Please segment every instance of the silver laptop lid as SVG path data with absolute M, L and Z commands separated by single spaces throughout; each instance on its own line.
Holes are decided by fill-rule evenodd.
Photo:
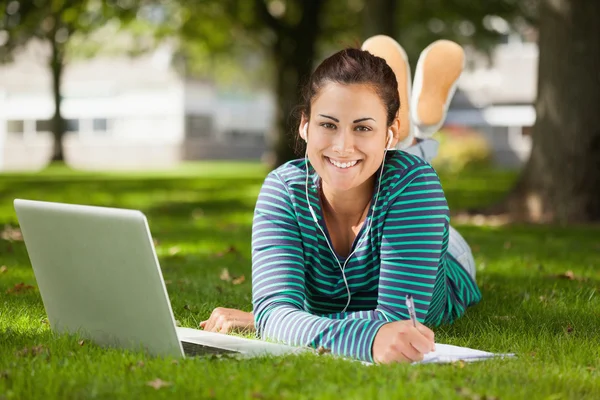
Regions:
M 114 346 L 139 350 L 142 345 L 150 354 L 166 356 L 183 357 L 183 350 L 176 334 L 175 321 L 145 216 L 140 211 L 15 199 L 14 204 L 25 243 L 51 327 L 57 332 L 79 333 L 101 345 Z

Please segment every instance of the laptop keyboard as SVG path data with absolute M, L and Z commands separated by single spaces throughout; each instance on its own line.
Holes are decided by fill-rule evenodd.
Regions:
M 212 347 L 190 342 L 181 341 L 185 356 L 193 356 L 214 355 L 235 354 L 240 353 L 237 351 L 229 350 L 220 348 Z

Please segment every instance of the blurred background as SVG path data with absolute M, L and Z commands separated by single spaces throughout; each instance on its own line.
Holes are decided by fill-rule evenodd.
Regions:
M 522 188 L 535 189 L 542 198 L 538 218 L 547 213 L 551 219 L 593 220 L 600 218 L 600 202 L 578 182 L 568 196 L 579 196 L 576 211 L 558 211 L 558 188 L 550 182 L 539 188 L 539 181 L 586 176 L 588 186 L 600 186 L 600 133 L 597 126 L 581 140 L 575 138 L 582 126 L 599 122 L 596 110 L 600 109 L 598 68 L 597 22 L 600 8 L 591 1 L 505 0 L 474 2 L 467 0 L 23 0 L 1 0 L 0 19 L 0 171 L 38 171 L 53 161 L 64 162 L 71 168 L 86 170 L 168 169 L 193 160 L 257 160 L 274 167 L 293 158 L 294 124 L 290 116 L 298 101 L 298 87 L 322 59 L 346 46 L 358 47 L 369 35 L 386 34 L 398 40 L 405 48 L 414 67 L 421 51 L 432 41 L 443 38 L 459 42 L 466 50 L 467 64 L 450 107 L 445 127 L 436 136 L 442 144 L 436 167 L 457 173 L 472 165 L 524 171 Z M 568 87 L 565 80 L 592 74 Z M 538 147 L 540 155 L 532 161 L 529 154 Z M 578 100 L 585 100 L 585 111 L 577 110 Z M 549 84 L 548 97 L 543 97 L 542 84 Z M 520 189 L 521 204 L 528 193 Z M 565 157 L 553 153 L 567 150 Z

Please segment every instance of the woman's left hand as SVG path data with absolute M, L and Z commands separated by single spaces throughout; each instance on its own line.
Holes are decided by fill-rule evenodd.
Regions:
M 200 323 L 199 327 L 206 331 L 224 333 L 226 334 L 234 330 L 249 331 L 255 331 L 253 312 L 246 312 L 234 309 L 219 307 L 214 309 L 209 319 Z

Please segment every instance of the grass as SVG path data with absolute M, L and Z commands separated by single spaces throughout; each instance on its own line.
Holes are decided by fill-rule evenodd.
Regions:
M 436 341 L 498 352 L 515 352 L 518 359 L 486 361 L 474 364 L 366 366 L 325 356 L 269 357 L 241 361 L 213 358 L 194 358 L 178 361 L 148 357 L 142 353 L 100 348 L 75 336 L 56 336 L 50 331 L 23 241 L 0 238 L 0 289 L 0 399 L 161 398 L 254 398 L 258 399 L 293 398 L 328 399 L 401 398 L 528 399 L 600 398 L 600 272 L 598 268 L 600 249 L 600 228 L 591 227 L 564 227 L 530 226 L 491 227 L 462 225 L 458 227 L 474 249 L 483 301 L 454 324 L 436 329 Z M 94 174 L 53 168 L 38 174 L 0 175 L 0 228 L 18 225 L 11 202 L 15 197 L 141 209 L 148 216 L 176 319 L 184 326 L 196 327 L 217 305 L 251 310 L 250 259 L 250 233 L 254 201 L 266 172 L 259 164 L 237 163 L 201 163 L 166 172 Z M 515 179 L 512 173 L 479 171 L 457 176 L 441 176 L 452 210 L 484 204 L 500 197 Z M 223 267 L 234 277 L 246 276 L 245 282 L 235 285 L 218 278 Z M 158 379 L 167 384 L 156 389 L 148 384 Z

